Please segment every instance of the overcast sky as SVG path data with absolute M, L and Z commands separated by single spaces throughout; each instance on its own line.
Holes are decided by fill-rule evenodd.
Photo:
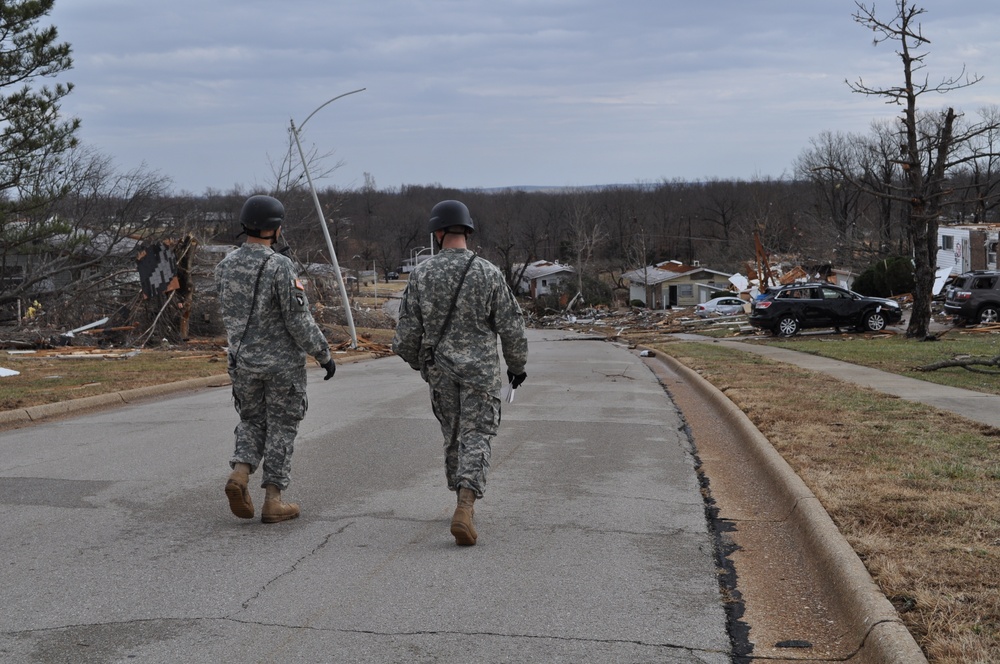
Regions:
M 872 119 L 892 117 L 897 111 L 880 100 L 851 93 L 844 80 L 898 86 L 901 68 L 893 44 L 872 45 L 872 33 L 853 21 L 854 0 L 291 0 L 172 0 L 163 3 L 128 0 L 58 0 L 49 18 L 73 49 L 74 69 L 60 78 L 76 85 L 61 111 L 82 120 L 81 139 L 127 170 L 143 165 L 171 178 L 177 192 L 266 188 L 273 179 L 269 164 L 287 153 L 290 119 L 300 124 L 326 100 L 362 87 L 365 91 L 339 99 L 315 114 L 301 130 L 304 144 L 335 155 L 344 165 L 319 185 L 358 188 L 369 172 L 379 188 L 432 184 L 461 188 L 531 185 L 578 186 L 684 179 L 779 177 L 790 174 L 795 158 L 823 131 L 866 132 Z M 995 0 L 921 0 L 923 33 L 932 40 L 926 71 L 932 82 L 967 71 L 985 77 L 979 85 L 941 97 L 925 97 L 925 107 L 949 104 L 968 113 L 1000 101 L 1000 7 Z M 881 17 L 894 10 L 894 0 L 878 0 Z

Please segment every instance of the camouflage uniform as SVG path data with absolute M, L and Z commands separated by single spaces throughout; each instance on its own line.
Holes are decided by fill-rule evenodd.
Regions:
M 498 268 L 484 259 L 478 257 L 473 261 L 463 284 L 445 337 L 437 342 L 455 292 L 472 252 L 466 249 L 445 249 L 436 256 L 422 263 L 412 272 L 400 306 L 400 314 L 392 349 L 428 381 L 433 412 L 440 423 L 444 437 L 446 476 L 449 489 L 469 488 L 482 498 L 488 472 L 492 439 L 496 434 L 500 419 L 501 373 L 497 345 L 499 335 L 507 369 L 517 375 L 525 372 L 527 349 L 522 312 Z
M 235 452 L 230 464 L 248 463 L 252 474 L 262 462 L 262 486 L 272 485 L 284 490 L 289 486 L 290 463 L 298 426 L 307 409 L 305 362 L 309 354 L 322 364 L 331 359 L 329 346 L 322 332 L 312 317 L 304 290 L 296 275 L 292 261 L 263 244 L 245 243 L 220 262 L 214 273 L 221 310 L 228 337 L 228 358 L 234 403 L 241 420 L 235 430 Z M 254 289 L 259 280 L 255 305 Z

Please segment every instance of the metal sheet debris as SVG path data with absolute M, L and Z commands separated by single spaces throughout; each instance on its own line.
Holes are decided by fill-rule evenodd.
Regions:
M 71 338 L 75 336 L 75 334 L 105 325 L 109 320 L 108 316 L 94 322 L 74 329 L 62 334 L 62 336 Z

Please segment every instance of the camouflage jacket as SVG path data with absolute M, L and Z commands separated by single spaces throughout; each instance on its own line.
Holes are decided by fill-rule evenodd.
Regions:
M 393 342 L 393 350 L 413 368 L 422 371 L 436 343 L 433 355 L 435 365 L 466 385 L 498 395 L 501 386 L 500 365 L 496 342 L 499 335 L 505 362 L 509 370 L 517 374 L 524 372 L 527 359 L 527 343 L 522 312 L 498 268 L 487 260 L 477 257 L 473 262 L 463 284 L 447 331 L 438 344 L 438 339 L 459 282 L 472 253 L 466 249 L 445 249 L 432 258 L 423 262 L 411 273 L 400 307 L 400 315 Z
M 215 279 L 223 321 L 228 335 L 230 366 L 236 361 L 237 368 L 258 372 L 274 372 L 304 365 L 308 353 L 322 364 L 331 358 L 328 342 L 312 316 L 303 286 L 297 278 L 292 261 L 264 245 L 248 242 L 224 258 L 215 269 Z M 260 276 L 256 304 L 251 312 L 259 272 Z

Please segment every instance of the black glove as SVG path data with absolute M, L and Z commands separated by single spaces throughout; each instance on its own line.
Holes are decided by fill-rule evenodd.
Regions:
M 336 365 L 332 358 L 327 362 L 320 366 L 326 370 L 326 375 L 324 376 L 324 380 L 328 380 L 332 378 L 336 371 Z
M 527 377 L 527 374 L 524 372 L 516 375 L 508 370 L 507 375 L 511 388 L 514 389 L 518 388 L 524 381 Z

